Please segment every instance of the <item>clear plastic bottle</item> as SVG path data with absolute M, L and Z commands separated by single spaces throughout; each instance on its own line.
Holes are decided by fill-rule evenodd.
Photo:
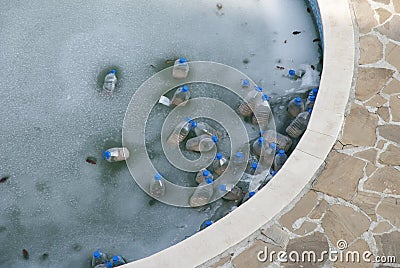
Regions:
M 291 117 L 295 118 L 299 113 L 304 112 L 305 107 L 303 102 L 301 98 L 299 97 L 297 97 L 295 98 L 289 102 L 287 109 L 288 112 Z
M 123 161 L 128 159 L 130 155 L 129 150 L 125 147 L 118 147 L 114 148 L 111 148 L 107 150 L 103 153 L 103 158 L 109 162 L 114 162 Z
M 201 170 L 197 173 L 196 178 L 195 180 L 197 184 L 199 184 L 207 180 L 208 179 L 212 179 L 213 181 L 213 176 L 211 172 L 210 171 L 206 169 L 203 169 Z
M 312 109 L 314 106 L 316 98 L 316 96 L 312 95 L 313 96 L 309 96 L 307 99 L 305 106 L 305 111 L 308 111 L 308 109 Z
M 212 225 L 213 223 L 213 221 L 211 220 L 206 220 L 200 225 L 200 229 L 199 229 L 200 231 Z
M 213 172 L 217 175 L 220 176 L 226 169 L 228 165 L 229 161 L 229 160 L 224 157 L 222 153 L 217 153 L 215 158 L 213 162 L 211 163 L 210 167 Z
M 189 89 L 187 85 L 183 85 L 176 90 L 171 100 L 171 103 L 176 106 L 183 104 L 183 106 L 188 99 L 189 101 L 190 95 Z
M 289 150 L 292 144 L 292 140 L 288 137 L 284 135 L 279 133 L 272 130 L 268 130 L 262 133 L 265 140 L 269 143 L 275 143 L 277 146 L 278 147 L 287 151 Z
M 309 109 L 308 111 L 300 113 L 290 124 L 286 129 L 286 133 L 291 137 L 293 138 L 297 138 L 301 136 L 305 131 L 309 122 L 312 109 Z
M 193 194 L 190 198 L 189 203 L 191 207 L 195 207 L 202 206 L 206 204 L 211 200 L 213 193 L 213 181 L 212 179 L 208 179 L 200 184 L 199 184 L 197 188 L 195 189 Z
M 116 72 L 116 70 L 111 70 L 105 77 L 103 85 L 103 92 L 109 95 L 110 95 L 114 92 L 117 81 Z
M 236 152 L 234 156 L 233 154 L 231 161 L 232 161 L 232 163 L 236 164 L 240 164 L 245 162 L 246 161 L 243 153 L 239 151 L 240 152 Z
M 268 145 L 270 146 L 265 146 L 265 149 L 263 150 L 259 160 L 260 170 L 261 171 L 265 170 L 265 169 L 270 167 L 273 163 L 275 155 L 277 150 L 277 145 L 273 142 Z
M 258 103 L 255 107 L 254 114 L 252 118 L 252 123 L 256 125 L 258 124 L 261 129 L 263 129 L 268 126 L 268 124 L 272 115 L 271 109 L 268 102 L 270 98 L 269 97 L 268 95 L 264 94 L 262 96 L 262 101 Z
M 239 202 L 243 199 L 244 195 L 243 191 L 237 186 L 232 184 L 221 184 L 219 187 L 220 191 L 224 193 L 224 197 L 223 195 L 222 198 L 229 201 L 234 201 Z
M 158 198 L 164 195 L 166 190 L 166 186 L 161 175 L 157 173 L 154 177 L 154 179 L 152 183 L 150 185 L 150 194 L 154 197 Z
M 255 87 L 255 90 L 251 90 L 250 93 L 249 91 L 245 98 L 245 101 L 240 104 L 237 110 L 238 113 L 243 116 L 251 116 L 256 105 L 262 98 L 262 88 L 260 87 Z
M 111 258 L 112 267 L 116 267 L 126 264 L 126 262 L 122 256 L 116 255 Z
M 97 265 L 106 263 L 107 261 L 107 257 L 106 253 L 104 253 L 101 249 L 97 249 L 99 250 L 94 251 L 92 258 L 91 265 L 93 267 L 97 266 Z
M 252 146 L 252 150 L 253 154 L 259 157 L 261 155 L 261 151 L 263 150 L 266 145 L 266 143 L 263 137 L 259 137 L 256 141 L 255 140 Z
M 216 144 L 215 139 L 218 143 L 218 140 L 216 136 L 214 136 L 210 137 L 209 135 L 205 134 L 200 136 L 189 139 L 186 143 L 186 149 L 191 151 L 202 152 L 206 152 L 211 150 Z
M 278 172 L 282 167 L 286 161 L 288 157 L 285 152 L 285 151 L 281 149 L 276 155 L 274 161 L 274 170 Z
M 315 89 L 310 90 L 308 96 L 317 96 L 318 92 L 318 88 L 313 88 Z
M 173 77 L 177 79 L 182 79 L 187 77 L 189 72 L 189 65 L 186 59 L 187 58 L 182 57 L 182 58 L 176 60 L 174 63 L 172 74 Z
M 186 121 L 179 124 L 174 130 L 168 138 L 167 141 L 170 144 L 178 144 L 184 140 L 190 132 L 191 124 L 195 123 L 193 120 L 192 122 L 190 118 L 188 119 L 186 119 Z
M 207 135 L 220 137 L 221 135 L 219 132 L 208 124 L 204 122 L 197 122 L 197 126 L 194 129 L 194 133 L 195 131 L 196 136 L 200 136 L 204 134 L 208 134 Z

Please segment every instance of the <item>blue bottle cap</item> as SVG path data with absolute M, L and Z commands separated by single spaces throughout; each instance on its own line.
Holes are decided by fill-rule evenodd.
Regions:
M 272 143 L 274 142 L 270 143 L 270 148 L 276 150 L 276 146 L 277 148 L 276 143 Z
M 213 135 L 212 138 L 212 140 L 215 144 L 218 143 L 218 137 L 215 135 Z
M 113 266 L 111 262 L 107 261 L 106 264 L 105 262 L 106 268 L 112 268 Z
M 182 92 L 187 92 L 188 90 L 188 86 L 186 85 L 185 84 L 182 88 Z
M 249 80 L 248 79 L 244 79 L 243 81 L 242 79 L 242 85 L 245 86 L 249 86 Z
M 112 259 L 112 261 L 116 262 L 119 261 L 119 257 L 117 256 L 113 256 Z
M 251 168 L 255 170 L 257 169 L 258 165 L 257 161 L 253 161 L 251 164 Z
M 271 170 L 270 173 L 273 177 L 274 176 L 277 174 L 277 171 L 273 170 Z
M 312 108 L 309 108 L 308 111 L 309 114 L 311 114 L 313 110 Z
M 295 70 L 291 69 L 289 71 L 289 75 L 293 76 L 294 74 L 295 76 Z
M 96 260 L 97 259 L 101 258 L 101 255 L 99 251 L 97 249 L 95 252 L 94 250 L 93 256 Z
M 192 129 L 196 128 L 198 124 L 197 123 L 196 121 L 192 120 L 190 123 L 190 125 Z
M 161 180 L 162 178 L 162 177 L 158 172 L 154 177 L 155 180 Z
M 213 182 L 214 181 L 210 178 L 209 177 L 206 181 L 207 184 L 212 184 Z
M 270 100 L 270 98 L 267 94 L 263 94 L 262 97 L 263 100 L 266 101 Z
M 255 195 L 255 193 L 256 192 L 252 191 L 248 193 L 249 198 Z
M 180 63 L 186 63 L 187 61 L 185 57 L 181 57 L 179 60 Z
M 315 101 L 316 100 L 316 96 L 315 95 L 311 95 L 310 97 L 309 95 L 309 101 Z
M 106 151 L 103 153 L 103 157 L 106 159 L 110 159 L 111 155 L 112 154 L 108 151 Z
M 281 155 L 281 156 L 285 155 L 285 151 L 281 149 L 279 151 L 279 155 Z
M 258 86 L 255 86 L 255 90 L 259 92 L 262 92 L 263 91 L 262 87 Z
M 263 142 L 264 144 L 264 138 L 263 137 L 259 137 L 257 141 L 257 142 L 260 146 Z
M 205 178 L 206 177 L 210 175 L 210 172 L 208 170 L 204 170 L 202 174 Z
M 221 184 L 219 187 L 221 191 L 226 192 L 227 190 L 226 185 L 225 184 Z
M 116 70 L 114 69 L 109 72 L 112 74 L 116 74 Z
M 223 157 L 222 153 L 217 153 L 216 156 L 215 160 L 216 159 L 217 160 L 221 160 Z
M 213 224 L 213 221 L 209 220 L 208 220 L 206 221 L 205 222 L 205 226 L 207 227 Z
M 302 101 L 302 99 L 300 97 L 296 97 L 295 100 L 296 103 L 301 103 Z
M 316 96 L 318 92 L 318 88 L 314 88 L 312 91 L 312 93 L 315 97 Z
M 234 155 L 237 157 L 242 158 L 243 157 L 243 153 L 242 152 L 238 152 Z

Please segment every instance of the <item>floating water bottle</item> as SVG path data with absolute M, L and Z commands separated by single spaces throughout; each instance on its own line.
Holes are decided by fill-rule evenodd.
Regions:
M 186 102 L 190 98 L 190 94 L 189 89 L 187 85 L 183 85 L 176 90 L 172 98 L 171 103 L 176 106 Z
M 98 249 L 99 250 L 94 251 L 92 258 L 92 262 L 91 263 L 92 267 L 95 267 L 96 265 L 103 264 L 107 262 L 107 256 L 102 250 Z
M 254 174 L 258 167 L 258 162 L 256 158 L 254 157 L 250 157 L 248 161 L 247 167 L 246 168 L 245 173 L 252 175 Z
M 114 162 L 123 161 L 128 159 L 130 155 L 129 150 L 125 147 L 120 147 L 118 148 L 111 148 L 105 151 L 103 154 L 104 159 L 105 159 L 109 162 Z
M 150 185 L 150 193 L 153 197 L 158 198 L 164 195 L 165 194 L 166 186 L 161 175 L 157 173 L 154 177 L 154 179 L 152 183 Z
M 182 57 L 182 58 L 176 60 L 174 63 L 173 69 L 172 76 L 177 79 L 182 79 L 187 77 L 189 72 L 189 65 L 186 59 L 187 58 Z
M 197 124 L 194 120 L 193 122 L 190 118 L 187 118 L 185 122 L 180 123 L 174 130 L 168 138 L 167 141 L 170 144 L 178 144 L 184 140 L 187 136 L 189 133 L 192 126 L 192 125 Z
M 308 111 L 300 113 L 290 124 L 286 129 L 287 134 L 291 137 L 293 138 L 297 138 L 301 136 L 305 131 L 309 122 L 312 109 L 309 109 Z
M 237 110 L 238 113 L 243 116 L 251 116 L 256 105 L 262 98 L 262 88 L 258 86 L 258 87 L 253 88 L 256 90 L 252 90 L 249 92 L 248 93 L 245 98 L 245 101 L 240 104 Z
M 288 112 L 290 116 L 295 117 L 300 113 L 304 111 L 305 107 L 304 108 L 304 104 L 301 98 L 299 97 L 297 97 L 295 98 L 289 102 L 287 109 Z
M 103 85 L 103 91 L 107 94 L 111 95 L 114 92 L 117 81 L 116 72 L 116 70 L 111 70 L 105 77 Z
M 241 79 L 240 83 L 243 88 L 249 88 L 250 87 L 250 83 L 248 79 Z
M 305 111 L 308 111 L 308 109 L 312 109 L 314 106 L 316 98 L 316 96 L 312 95 L 313 96 L 309 96 L 306 102 L 305 107 Z
M 313 88 L 315 89 L 310 90 L 308 96 L 317 96 L 318 92 L 318 88 Z
M 261 172 L 272 166 L 277 149 L 277 145 L 273 142 L 263 148 L 266 148 L 262 150 L 259 161 L 259 172 L 255 173 L 258 174 Z
M 112 267 L 115 267 L 120 266 L 124 264 L 126 264 L 126 262 L 122 256 L 116 255 L 111 258 Z
M 212 225 L 213 223 L 213 221 L 211 220 L 205 220 L 200 226 L 200 231 Z
M 255 140 L 252 146 L 252 151 L 254 155 L 259 156 L 261 155 L 261 152 L 266 145 L 266 143 L 263 137 L 259 137 L 256 141 Z
M 290 69 L 288 72 L 287 77 L 290 79 L 295 81 L 296 80 L 302 78 L 305 73 L 305 70 L 301 69 L 293 70 L 295 69 Z
M 244 195 L 243 191 L 237 186 L 232 184 L 221 184 L 219 187 L 220 191 L 221 191 L 225 194 L 221 197 L 224 199 L 230 201 L 234 201 L 239 202 L 243 199 Z
M 249 191 L 243 198 L 241 204 L 245 203 L 245 202 L 256 194 L 256 191 Z
M 254 114 L 252 119 L 252 123 L 256 125 L 258 124 L 261 129 L 263 129 L 267 126 L 272 115 L 272 114 L 268 101 L 270 98 L 266 94 L 262 94 L 262 101 L 255 106 Z
M 208 124 L 204 122 L 198 122 L 196 128 L 195 126 L 194 131 L 196 135 L 196 136 L 200 136 L 204 134 L 208 134 L 207 135 L 220 137 L 221 135 L 221 133 L 220 133 L 215 129 Z
M 240 152 L 236 152 L 234 156 L 233 154 L 231 161 L 232 161 L 232 163 L 236 164 L 240 164 L 245 162 L 246 161 L 243 153 L 239 151 Z
M 211 172 L 210 171 L 206 169 L 203 169 L 201 170 L 197 173 L 196 178 L 195 180 L 197 184 L 199 184 L 207 180 L 208 179 L 212 179 L 213 181 L 213 176 Z
M 279 171 L 282 167 L 286 161 L 288 157 L 287 156 L 284 150 L 281 149 L 276 155 L 274 161 L 274 169 L 275 171 Z
M 200 136 L 189 139 L 186 143 L 186 149 L 192 151 L 201 152 L 205 152 L 209 151 L 215 146 L 219 139 L 215 136 L 210 137 L 209 135 L 205 134 Z
M 284 135 L 279 133 L 272 130 L 268 130 L 268 131 L 263 132 L 263 136 L 265 140 L 269 143 L 275 143 L 277 146 L 278 147 L 287 151 L 289 150 L 292 144 L 292 140 L 288 137 Z
M 213 172 L 219 176 L 222 174 L 223 174 L 227 167 L 229 162 L 229 160 L 224 157 L 222 153 L 217 153 L 215 158 L 213 162 L 211 163 L 210 167 Z
M 190 198 L 189 203 L 191 207 L 195 207 L 202 206 L 206 204 L 211 200 L 213 193 L 213 181 L 212 179 L 208 179 L 197 186 L 193 194 Z

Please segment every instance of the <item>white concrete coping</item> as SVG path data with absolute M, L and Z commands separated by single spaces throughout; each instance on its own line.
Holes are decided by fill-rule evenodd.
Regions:
M 355 58 L 355 50 L 354 31 L 349 3 L 347 0 L 318 0 L 323 27 L 324 43 L 324 64 L 318 96 L 309 125 L 301 140 L 283 167 L 270 183 L 269 183 L 252 198 L 228 215 L 204 230 L 177 244 L 150 256 L 130 263 L 120 267 L 129 268 L 143 267 L 148 268 L 185 268 L 198 266 L 217 256 L 254 233 L 290 204 L 311 181 L 323 163 L 334 144 L 338 136 L 342 126 L 352 84 Z

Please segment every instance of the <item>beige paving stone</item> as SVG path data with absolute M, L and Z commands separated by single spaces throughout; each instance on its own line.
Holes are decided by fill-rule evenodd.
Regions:
M 386 83 L 388 79 L 395 73 L 391 70 L 383 68 L 374 68 L 360 67 L 358 70 L 358 78 L 356 84 L 356 90 L 355 95 L 358 100 L 364 101 L 372 97 L 380 91 Z
M 293 231 L 293 233 L 297 234 L 298 235 L 305 235 L 313 231 L 317 228 L 317 224 L 313 222 L 305 221 L 301 226 L 299 229 Z
M 395 232 L 387 233 L 380 235 L 376 235 L 374 236 L 378 250 L 378 256 L 395 256 L 397 261 L 397 263 L 399 263 L 400 257 L 400 232 L 396 231 Z
M 383 58 L 383 46 L 376 36 L 372 35 L 368 35 L 360 37 L 360 57 L 359 64 L 368 64 L 376 62 Z
M 397 170 L 391 167 L 384 167 L 378 169 L 364 184 L 364 190 L 368 190 L 385 193 L 392 194 L 400 194 L 400 171 Z
M 282 248 L 286 248 L 287 245 L 289 241 L 289 233 L 283 229 L 279 226 L 275 224 L 268 228 L 260 231 L 262 234 L 271 240 L 277 245 Z
M 367 106 L 380 107 L 387 102 L 387 100 L 381 96 L 379 95 L 375 95 L 372 99 L 365 104 Z
M 319 259 L 321 255 L 322 251 L 329 251 L 329 245 L 326 238 L 323 234 L 319 232 L 312 233 L 314 234 L 294 239 L 289 242 L 286 252 L 289 254 L 291 252 L 297 252 L 299 255 L 301 257 L 305 251 L 311 252 L 309 251 L 315 252 L 315 260 Z M 324 262 L 313 262 L 313 256 L 304 254 L 307 261 L 307 256 L 311 256 L 310 257 L 311 262 L 293 262 L 292 263 L 288 255 L 288 262 L 281 265 L 284 267 L 305 267 L 309 268 L 316 267 L 320 267 Z M 291 259 L 296 258 L 294 254 Z
M 373 146 L 376 141 L 376 135 L 375 131 L 377 124 L 378 119 L 376 115 L 369 113 L 367 109 L 360 105 L 353 104 L 349 115 L 346 119 L 344 127 L 343 134 L 341 141 L 344 144 L 350 144 L 354 146 Z
M 400 1 L 398 0 L 393 0 L 393 5 L 396 13 L 400 13 Z
M 400 16 L 398 15 L 394 15 L 391 19 L 381 26 L 377 27 L 377 29 L 381 34 L 385 35 L 389 38 L 396 41 L 400 41 L 400 26 L 399 28 L 400 22 Z
M 305 217 L 313 208 L 317 203 L 317 194 L 313 191 L 311 190 L 302 197 L 291 210 L 282 216 L 279 220 L 280 223 L 288 229 L 292 231 L 293 229 L 292 224 L 298 219 L 302 217 Z
M 370 32 L 371 28 L 375 26 L 377 22 L 374 18 L 374 13 L 371 8 L 370 5 L 367 0 L 354 0 L 352 1 L 356 18 L 360 33 L 366 33 Z
M 393 79 L 389 84 L 384 87 L 382 91 L 383 93 L 391 95 L 392 94 L 400 94 L 400 81 L 394 78 Z
M 386 122 L 389 122 L 390 121 L 390 117 L 389 108 L 387 107 L 379 107 L 377 112 L 378 114 L 381 118 L 383 120 Z
M 379 8 L 375 10 L 379 17 L 379 24 L 381 24 L 385 22 L 392 14 L 392 13 L 387 10 L 382 8 Z
M 400 95 L 392 95 L 390 99 L 390 105 L 389 105 L 392 116 L 392 121 L 396 122 L 400 122 Z
M 325 193 L 332 196 L 342 198 L 346 200 L 350 200 L 356 192 L 359 179 L 363 176 L 364 161 L 355 158 L 341 153 L 331 152 L 329 155 L 325 169 L 318 178 L 317 182 L 313 185 L 313 189 L 317 191 Z
M 393 225 L 399 228 L 400 228 L 400 198 L 384 198 L 381 203 L 377 209 L 377 213 L 387 220 Z
M 325 233 L 333 244 L 336 245 L 337 242 L 342 239 L 346 240 L 348 244 L 349 244 L 357 238 L 361 236 L 364 232 L 368 230 L 370 223 L 367 217 L 362 214 L 362 213 L 354 211 L 352 208 L 340 205 L 334 205 L 330 207 L 322 219 L 322 226 L 325 231 Z
M 383 138 L 396 143 L 400 144 L 400 134 L 399 136 L 400 130 L 400 126 L 396 125 L 381 125 L 383 126 L 378 126 L 378 130 L 381 137 L 382 136 Z
M 382 233 L 390 231 L 393 228 L 388 222 L 384 221 L 385 222 L 381 222 L 371 231 L 374 233 Z
M 382 3 L 388 5 L 390 2 L 390 0 L 374 0 L 372 1 Z
M 392 42 L 389 42 L 386 46 L 386 61 L 390 64 L 397 68 L 399 71 L 400 69 L 400 46 L 397 45 Z M 400 24 L 399 23 L 398 28 L 400 28 Z M 400 36 L 398 39 L 400 40 Z M 400 35 L 400 30 L 399 33 Z
M 222 258 L 213 265 L 212 264 L 211 268 L 217 268 L 221 267 L 225 264 L 230 261 L 231 257 L 230 255 L 227 256 Z
M 282 250 L 282 249 L 278 247 L 268 243 L 266 243 L 260 240 L 256 240 L 253 244 L 253 245 L 241 253 L 236 257 L 232 260 L 232 263 L 235 268 L 260 268 L 268 266 L 270 262 L 268 258 L 267 257 L 265 262 L 260 262 L 257 257 L 258 253 L 265 250 L 265 247 L 267 247 L 269 255 L 269 252 L 274 251 L 278 252 Z M 273 257 L 276 257 L 276 253 L 275 256 Z
M 377 168 L 374 164 L 370 163 L 367 163 L 367 165 L 365 169 L 366 173 L 366 176 L 370 176 Z
M 376 217 L 375 208 L 378 203 L 381 199 L 379 195 L 371 193 L 359 191 L 356 195 L 352 200 L 351 203 L 352 203 L 357 206 L 363 211 L 374 221 L 376 221 Z
M 374 263 L 369 263 L 363 260 L 363 255 L 362 257 L 363 252 L 367 251 L 371 251 L 371 250 L 365 240 L 359 239 L 353 244 L 345 250 L 341 252 L 343 252 L 343 262 L 339 261 L 335 262 L 334 264 L 336 268 L 363 268 L 374 267 Z M 358 254 L 356 253 L 354 252 L 358 252 Z
M 377 154 L 377 150 L 373 148 L 370 149 L 356 153 L 353 155 L 355 156 L 366 160 L 370 162 L 375 163 L 376 158 Z
M 382 164 L 393 166 L 400 166 L 400 147 L 395 146 L 390 144 L 387 148 L 385 152 L 382 153 L 379 157 L 379 162 Z
M 329 203 L 324 200 L 321 200 L 319 203 L 312 211 L 309 215 L 309 218 L 312 219 L 320 219 L 325 212 L 329 207 Z

